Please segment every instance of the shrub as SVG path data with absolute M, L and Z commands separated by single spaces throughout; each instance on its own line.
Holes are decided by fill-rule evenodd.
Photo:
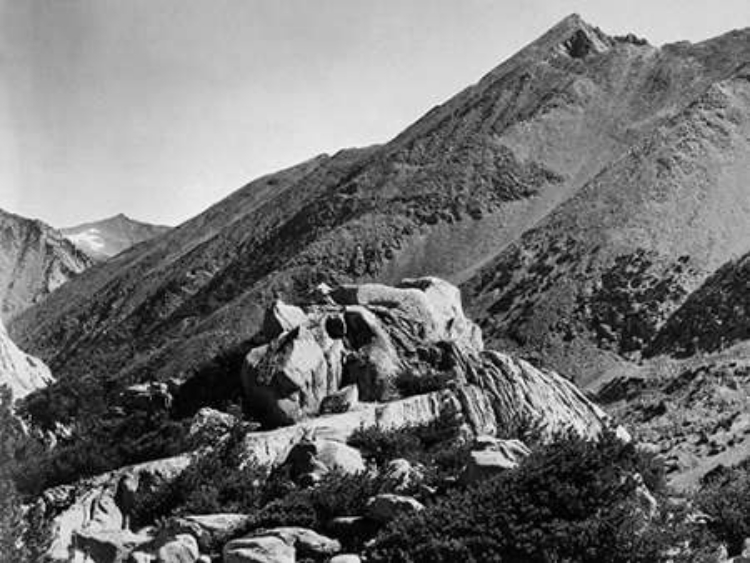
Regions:
M 726 545 L 730 554 L 739 554 L 742 548 L 742 544 L 745 538 L 750 537 L 750 459 L 734 468 L 725 468 L 706 479 L 701 489 L 696 496 L 696 506 L 710 516 L 709 529 L 717 539 Z
M 400 373 L 396 380 L 396 386 L 401 396 L 405 397 L 429 393 L 442 390 L 447 388 L 454 376 L 450 373 L 432 372 L 424 374 L 407 371 Z
M 0 553 L 2 561 L 35 561 L 39 559 L 38 555 L 43 551 L 49 535 L 37 511 L 30 511 L 24 516 L 25 511 L 22 505 L 22 498 L 18 492 L 13 478 L 18 472 L 16 459 L 23 452 L 39 452 L 40 446 L 26 436 L 20 422 L 14 415 L 12 409 L 12 393 L 7 386 L 1 384 L 0 389 Z
M 267 481 L 268 471 L 264 468 L 251 464 L 240 467 L 238 453 L 244 434 L 245 425 L 241 423 L 233 428 L 226 442 L 222 444 L 214 451 L 193 463 L 172 483 L 155 488 L 153 492 L 140 495 L 133 512 L 134 521 L 139 525 L 147 525 L 164 516 L 188 514 L 201 514 L 221 512 L 240 513 L 252 513 L 261 506 L 263 497 L 263 484 Z
M 365 457 L 375 462 L 378 466 L 382 466 L 390 460 L 395 458 L 416 456 L 423 450 L 422 443 L 409 427 L 392 431 L 383 431 L 373 427 L 369 428 L 356 430 L 348 440 L 348 444 L 360 450 Z
M 19 490 L 27 495 L 37 495 L 43 490 L 57 485 L 71 483 L 79 479 L 98 474 L 120 467 L 159 458 L 173 456 L 185 450 L 186 423 L 173 421 L 164 415 L 152 416 L 142 414 L 121 418 L 97 418 L 76 426 L 73 438 L 50 450 L 37 450 L 33 455 L 25 454 L 15 475 Z
M 635 490 L 638 484 L 632 477 L 639 464 L 637 451 L 634 446 L 622 443 L 611 434 L 606 434 L 599 442 L 592 442 L 573 436 L 565 436 L 529 456 L 516 471 L 511 471 L 463 490 L 454 490 L 431 505 L 422 514 L 396 519 L 376 540 L 366 553 L 371 561 L 514 561 L 519 562 L 566 561 L 651 562 L 660 560 L 664 546 L 655 541 L 656 535 L 643 533 L 645 517 L 639 509 Z
M 356 430 L 350 437 L 348 443 L 362 452 L 365 457 L 375 462 L 378 466 L 382 466 L 392 459 L 399 458 L 404 458 L 414 462 L 424 462 L 433 459 L 430 450 L 434 450 L 440 445 L 457 437 L 460 429 L 460 421 L 450 415 L 446 415 L 432 422 L 420 425 L 406 426 L 398 429 L 385 431 L 374 427 Z

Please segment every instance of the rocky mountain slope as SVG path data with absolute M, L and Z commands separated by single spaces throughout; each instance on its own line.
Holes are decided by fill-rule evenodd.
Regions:
M 14 399 L 19 399 L 34 391 L 45 387 L 53 381 L 53 377 L 45 364 L 39 360 L 22 352 L 12 341 L 8 335 L 4 325 L 0 321 L 0 385 L 9 387 Z
M 30 306 L 41 301 L 50 293 L 89 267 L 92 263 L 88 257 L 78 250 L 56 230 L 42 222 L 25 218 L 0 210 L 0 304 L 0 318 L 6 321 Z
M 438 106 L 387 144 L 318 158 L 255 181 L 189 222 L 108 261 L 10 325 L 14 335 L 65 378 L 98 372 L 118 381 L 189 376 L 213 357 L 251 338 L 260 326 L 264 305 L 278 293 L 296 299 L 319 281 L 391 280 L 427 273 L 465 282 L 466 293 L 490 339 L 545 361 L 584 381 L 642 348 L 689 293 L 747 243 L 747 193 L 740 182 L 746 168 L 746 63 L 750 58 L 748 31 L 736 32 L 696 45 L 681 43 L 658 48 L 632 36 L 613 38 L 572 15 L 448 102 Z
M 491 341 L 536 355 L 587 383 L 614 359 L 647 356 L 671 346 L 665 343 L 679 332 L 667 325 L 682 327 L 683 305 L 690 309 L 707 298 L 700 285 L 722 283 L 708 278 L 728 274 L 715 272 L 726 262 L 750 249 L 750 194 L 746 182 L 750 169 L 750 66 L 743 64 L 750 52 L 733 61 L 726 73 L 689 105 L 632 146 L 571 198 L 505 250 L 466 285 L 474 310 Z M 694 47 L 692 60 L 709 64 L 723 47 L 722 39 Z M 748 298 L 742 289 L 734 294 L 740 304 Z
M 96 261 L 103 261 L 137 244 L 169 231 L 170 227 L 140 222 L 121 214 L 109 218 L 61 229 L 62 234 L 78 248 Z

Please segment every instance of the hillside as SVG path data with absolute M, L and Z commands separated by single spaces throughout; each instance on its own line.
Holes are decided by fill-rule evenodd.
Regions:
M 0 210 L 0 302 L 2 306 L 0 312 L 0 319 L 7 321 L 28 307 L 43 300 L 47 295 L 89 267 L 92 263 L 90 259 L 78 250 L 56 230 L 40 221 L 29 219 Z
M 605 168 L 591 182 L 502 253 L 466 285 L 474 310 L 491 341 L 537 356 L 586 383 L 619 358 L 637 359 L 647 351 L 668 322 L 682 326 L 679 316 L 669 320 L 684 304 L 693 309 L 696 301 L 704 303 L 706 290 L 691 296 L 724 263 L 750 249 L 750 193 L 745 182 L 750 172 L 750 66 L 741 64 L 679 112 Z M 718 41 L 695 51 L 711 60 L 723 43 Z M 746 300 L 741 288 L 733 294 L 741 301 Z M 662 333 L 659 347 L 667 350 Z
M 184 376 L 215 355 L 253 336 L 264 304 L 276 291 L 292 295 L 318 281 L 376 280 L 393 281 L 405 275 L 434 274 L 461 282 L 473 273 L 617 161 L 685 111 L 714 84 L 730 78 L 746 53 L 742 38 L 722 37 L 707 47 L 681 44 L 658 49 L 632 37 L 614 39 L 572 15 L 456 97 L 435 108 L 388 144 L 319 158 L 288 170 L 259 179 L 175 230 L 123 253 L 13 323 L 10 330 L 64 378 L 85 372 L 107 373 L 112 379 Z
M 170 227 L 140 222 L 121 214 L 112 217 L 98 221 L 86 223 L 61 229 L 62 234 L 80 250 L 96 261 L 103 261 L 137 244 L 169 231 Z

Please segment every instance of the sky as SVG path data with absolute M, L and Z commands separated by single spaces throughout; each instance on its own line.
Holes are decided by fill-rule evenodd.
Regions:
M 188 219 L 256 177 L 340 148 L 386 142 L 432 107 L 466 87 L 573 11 L 610 34 L 634 33 L 657 45 L 680 40 L 698 41 L 750 24 L 750 0 L 167 0 L 0 0 L 0 208 L 63 227 L 122 213 L 141 220 L 174 225 Z

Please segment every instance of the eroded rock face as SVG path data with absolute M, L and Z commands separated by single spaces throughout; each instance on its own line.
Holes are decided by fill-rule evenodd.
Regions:
M 54 381 L 49 369 L 42 361 L 26 354 L 19 349 L 10 338 L 1 320 L 0 323 L 0 385 L 7 385 L 10 389 L 14 399 L 19 399 L 35 390 L 43 388 Z

